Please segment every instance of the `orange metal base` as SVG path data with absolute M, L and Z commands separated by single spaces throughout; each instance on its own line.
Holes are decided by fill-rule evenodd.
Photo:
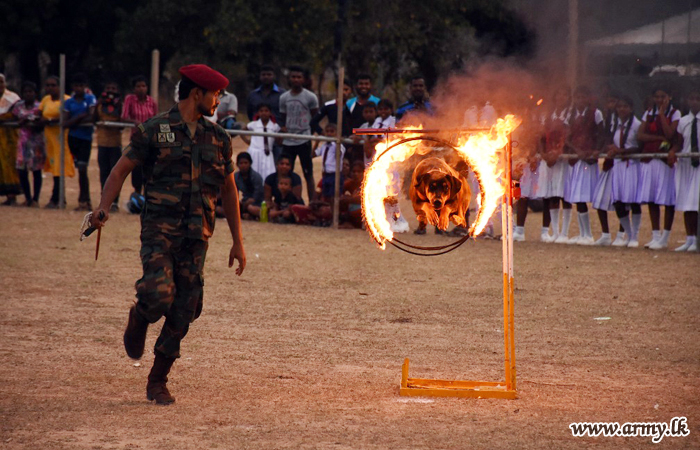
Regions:
M 424 379 L 412 378 L 408 378 L 409 360 L 407 357 L 402 365 L 402 377 L 400 391 L 400 396 L 421 396 L 444 397 L 485 398 L 516 399 L 518 394 L 514 389 L 509 389 L 506 382 L 467 381 Z

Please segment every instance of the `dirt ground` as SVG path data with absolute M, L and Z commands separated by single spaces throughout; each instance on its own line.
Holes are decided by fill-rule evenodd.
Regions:
M 168 383 L 178 402 L 168 407 L 158 407 L 145 400 L 146 376 L 153 358 L 151 350 L 162 321 L 150 328 L 146 355 L 137 363 L 126 356 L 121 342 L 128 309 L 134 298 L 134 282 L 140 275 L 137 216 L 115 213 L 103 233 L 99 262 L 94 261 L 94 239 L 78 242 L 82 213 L 5 207 L 0 210 L 0 270 L 3 295 L 0 313 L 0 447 L 10 449 L 219 449 L 239 448 L 348 449 L 580 448 L 592 445 L 602 448 L 700 448 L 700 315 L 698 307 L 700 257 L 696 254 L 544 244 L 537 241 L 541 214 L 530 214 L 526 242 L 515 245 L 518 400 L 406 398 L 398 395 L 402 361 L 411 358 L 411 377 L 499 381 L 503 376 L 501 246 L 499 241 L 468 242 L 456 252 L 437 258 L 417 258 L 390 248 L 381 252 L 364 231 L 323 229 L 244 222 L 243 229 L 248 266 L 240 279 L 226 265 L 231 241 L 225 221 L 219 221 L 207 255 L 204 313 L 191 327 Z M 667 422 L 676 417 L 688 417 L 689 437 L 667 437 L 657 446 L 648 437 L 574 438 L 568 426 L 572 422 Z M 68 180 L 69 210 L 77 203 L 77 179 Z M 407 237 L 410 241 L 438 244 L 449 240 L 432 235 Z M 671 240 L 672 247 L 684 237 L 680 213 Z M 98 198 L 97 164 L 91 166 L 93 201 Z M 48 202 L 51 182 L 47 178 L 41 204 Z M 645 215 L 642 239 L 650 235 Z

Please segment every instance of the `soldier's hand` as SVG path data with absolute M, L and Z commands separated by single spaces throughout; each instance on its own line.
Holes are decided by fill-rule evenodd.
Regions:
M 96 228 L 101 228 L 109 218 L 109 213 L 105 210 L 99 208 L 93 211 L 90 219 L 90 223 L 91 227 Z
M 236 275 L 240 276 L 243 272 L 245 268 L 246 264 L 246 259 L 245 252 L 241 243 L 238 245 L 234 243 L 230 251 L 228 267 L 233 267 L 234 260 L 237 260 L 239 264 L 236 270 Z

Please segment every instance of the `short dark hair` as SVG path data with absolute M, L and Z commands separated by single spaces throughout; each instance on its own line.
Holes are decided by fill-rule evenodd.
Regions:
M 275 72 L 275 68 L 273 65 L 269 64 L 263 64 L 260 68 L 259 72 Z
M 622 102 L 627 104 L 628 105 L 632 108 L 634 108 L 634 102 L 631 97 L 624 95 L 618 97 L 618 103 Z
M 360 73 L 356 78 L 356 82 L 358 82 L 361 80 L 369 80 L 371 83 L 372 79 L 371 76 L 369 74 L 365 73 Z
M 375 102 L 371 101 L 368 101 L 364 106 L 363 110 L 368 108 L 377 110 L 377 105 Z
M 305 76 L 306 72 L 304 68 L 300 66 L 296 65 L 293 65 L 288 67 L 288 73 L 295 72 L 299 72 L 303 75 Z
M 377 105 L 377 108 L 387 108 L 393 111 L 394 105 L 393 107 L 393 103 L 390 100 L 386 99 L 381 99 Z
M 132 77 L 131 82 L 132 89 L 133 87 L 134 89 L 139 82 L 143 82 L 148 85 L 147 79 L 145 76 L 141 75 L 139 75 Z
M 74 74 L 71 81 L 71 84 L 87 84 L 88 82 L 87 76 L 83 73 L 78 73 Z
M 27 89 L 31 89 L 32 90 L 36 93 L 38 92 L 37 87 L 37 86 L 34 82 L 30 81 L 24 81 L 21 85 L 21 92 L 23 92 Z
M 238 163 L 242 160 L 246 160 L 252 164 L 252 158 L 249 152 L 242 152 L 237 155 L 236 162 Z
M 179 84 L 178 91 L 178 100 L 182 101 L 188 98 L 192 89 L 197 88 L 201 89 L 205 94 L 207 90 L 199 86 L 186 76 L 182 76 L 182 78 Z
M 324 131 L 327 128 L 332 128 L 337 130 L 337 124 L 334 122 L 328 122 L 324 127 Z
M 421 74 L 417 74 L 413 76 L 412 76 L 410 80 L 411 83 L 416 80 L 421 80 L 425 81 L 425 77 Z
M 257 107 L 257 111 L 259 111 L 263 108 L 267 108 L 267 109 L 271 110 L 271 105 L 266 102 L 261 102 Z
M 293 183 L 292 180 L 291 176 L 287 175 L 282 175 L 284 176 L 278 176 L 278 185 L 281 181 L 285 180 L 289 181 L 290 185 Z
M 291 163 L 292 159 L 290 155 L 286 153 L 283 153 L 278 157 L 277 162 L 278 164 L 281 160 L 285 159 L 289 162 Z
M 351 82 L 349 81 L 351 80 L 345 79 L 343 82 L 344 85 L 350 87 L 352 89 L 353 87 Z

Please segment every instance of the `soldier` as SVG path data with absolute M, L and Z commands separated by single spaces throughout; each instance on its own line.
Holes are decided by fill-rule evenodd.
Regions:
M 128 357 L 138 359 L 143 355 L 148 325 L 165 316 L 165 321 L 155 345 L 155 361 L 148 377 L 147 398 L 159 404 L 168 404 L 176 401 L 166 388 L 167 376 L 176 358 L 180 357 L 180 343 L 187 333 L 189 326 L 201 313 L 203 294 L 203 269 L 208 242 L 214 228 L 216 196 L 220 189 L 225 213 L 233 240 L 228 266 L 233 267 L 234 259 L 239 263 L 236 274 L 241 275 L 247 263 L 241 237 L 239 203 L 233 172 L 231 139 L 221 127 L 203 118 L 214 114 L 219 103 L 218 95 L 229 83 L 223 75 L 204 65 L 191 65 L 180 68 L 179 102 L 168 111 L 140 124 L 106 182 L 99 207 L 92 213 L 92 226 L 101 227 L 108 220 L 110 207 L 128 174 L 137 166 L 144 166 L 146 204 L 141 214 L 141 257 L 144 276 L 136 282 L 137 300 L 130 310 L 128 323 L 124 335 L 124 344 Z

